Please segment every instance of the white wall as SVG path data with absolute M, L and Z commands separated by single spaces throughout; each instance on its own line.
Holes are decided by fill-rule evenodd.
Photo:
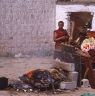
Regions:
M 29 54 L 37 56 L 47 56 L 52 54 L 53 47 L 52 43 L 53 35 L 53 31 L 55 27 L 55 11 L 56 5 L 55 0 L 0 0 L 0 56 L 10 54 L 17 54 L 20 52 L 23 54 Z
M 65 24 L 64 28 L 66 28 L 67 30 L 68 21 L 67 17 L 68 18 L 67 14 L 69 13 L 67 12 L 85 12 L 83 11 L 92 12 L 90 13 L 94 14 L 92 22 L 92 29 L 90 29 L 95 31 L 95 6 L 93 5 L 87 5 L 89 6 L 81 5 L 56 5 L 56 29 L 57 27 L 58 20 L 59 22 L 61 20 L 65 22 Z

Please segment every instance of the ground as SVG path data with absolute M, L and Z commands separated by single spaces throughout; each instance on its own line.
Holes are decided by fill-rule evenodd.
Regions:
M 50 57 L 49 59 L 49 57 L 39 58 L 35 57 L 29 58 L 30 57 L 24 58 L 15 58 L 5 57 L 1 57 L 0 60 L 0 76 L 6 76 L 6 77 L 10 79 L 8 80 L 17 80 L 19 76 L 23 75 L 22 74 L 31 70 L 40 68 L 43 69 L 48 69 L 52 67 L 53 65 L 54 60 Z M 95 94 L 95 89 L 87 88 L 79 88 L 79 89 L 71 91 L 70 90 L 64 91 L 61 93 L 61 92 L 57 94 L 53 94 L 48 92 L 38 93 L 40 94 L 31 92 L 30 93 L 20 92 L 9 90 L 11 91 L 7 90 L 0 91 L 0 96 L 81 96 L 81 94 L 85 93 L 90 92 Z

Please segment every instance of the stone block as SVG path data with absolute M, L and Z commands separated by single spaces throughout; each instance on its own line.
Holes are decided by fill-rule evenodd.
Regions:
M 77 82 L 78 78 L 78 72 L 74 71 L 73 72 L 69 72 L 68 77 L 70 80 L 75 81 Z
M 77 86 L 77 85 L 76 81 L 66 82 L 64 82 L 64 81 L 60 83 L 60 89 L 64 89 L 71 90 L 76 88 Z
M 69 63 L 56 60 L 54 62 L 54 67 L 59 68 L 61 68 L 67 71 L 71 71 L 69 72 L 75 71 L 75 64 L 73 63 Z

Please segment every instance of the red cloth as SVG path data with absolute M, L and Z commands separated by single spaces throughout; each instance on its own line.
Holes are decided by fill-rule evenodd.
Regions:
M 24 74 L 25 75 L 29 78 L 32 78 L 33 72 L 34 71 L 30 71 Z
M 90 61 L 91 61 L 91 58 L 87 58 L 85 57 L 83 58 L 85 62 L 84 61 L 86 70 L 88 68 L 89 69 L 87 75 L 87 77 L 91 86 L 91 88 L 95 89 L 95 78 L 93 69 Z
M 87 34 L 87 36 L 94 37 L 95 39 L 95 31 L 88 31 Z
M 95 64 L 95 49 L 92 49 L 88 51 L 88 52 L 91 57 L 92 64 Z
M 64 36 L 68 36 L 69 39 L 69 37 L 67 31 L 63 29 L 60 30 L 60 29 L 57 30 L 56 31 L 55 29 L 54 34 L 56 34 L 56 38 L 55 36 L 56 39 Z M 60 48 L 61 43 L 69 41 L 66 39 L 65 40 L 61 40 L 55 41 L 55 47 L 56 49 L 59 45 Z

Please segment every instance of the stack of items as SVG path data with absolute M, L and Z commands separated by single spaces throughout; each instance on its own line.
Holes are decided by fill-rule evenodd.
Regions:
M 62 68 L 64 70 L 68 71 L 68 73 L 69 73 L 67 77 L 68 77 L 68 80 L 66 81 L 62 81 L 60 84 L 60 89 L 70 89 L 71 90 L 76 88 L 77 86 L 77 84 L 78 72 L 75 71 L 75 67 L 73 63 L 67 63 L 59 60 L 55 60 L 55 65 L 53 65 L 57 68 Z
M 67 75 L 68 77 L 68 71 L 66 71 L 61 68 L 53 68 L 55 67 L 52 68 L 48 70 L 43 69 L 39 69 L 33 70 L 27 73 L 23 74 L 23 76 L 19 77 L 21 81 L 25 82 L 24 83 L 29 85 L 33 87 L 32 88 L 34 91 L 35 89 L 42 90 L 48 90 L 49 89 L 50 90 L 51 88 L 54 93 L 55 89 L 59 89 L 60 87 L 60 83 L 63 81 L 67 81 L 68 79 Z
M 62 61 L 58 60 L 59 59 L 55 60 L 55 66 L 58 68 L 62 68 L 67 71 L 69 72 L 69 73 L 68 77 L 70 81 L 68 82 L 69 81 L 63 82 L 65 81 L 61 82 L 60 87 L 62 89 L 73 89 L 77 87 L 77 84 L 78 72 L 75 71 L 76 67 L 75 69 L 76 65 L 75 67 L 75 56 L 74 58 L 75 52 L 75 48 L 73 46 L 66 44 L 62 44 L 63 59 Z

